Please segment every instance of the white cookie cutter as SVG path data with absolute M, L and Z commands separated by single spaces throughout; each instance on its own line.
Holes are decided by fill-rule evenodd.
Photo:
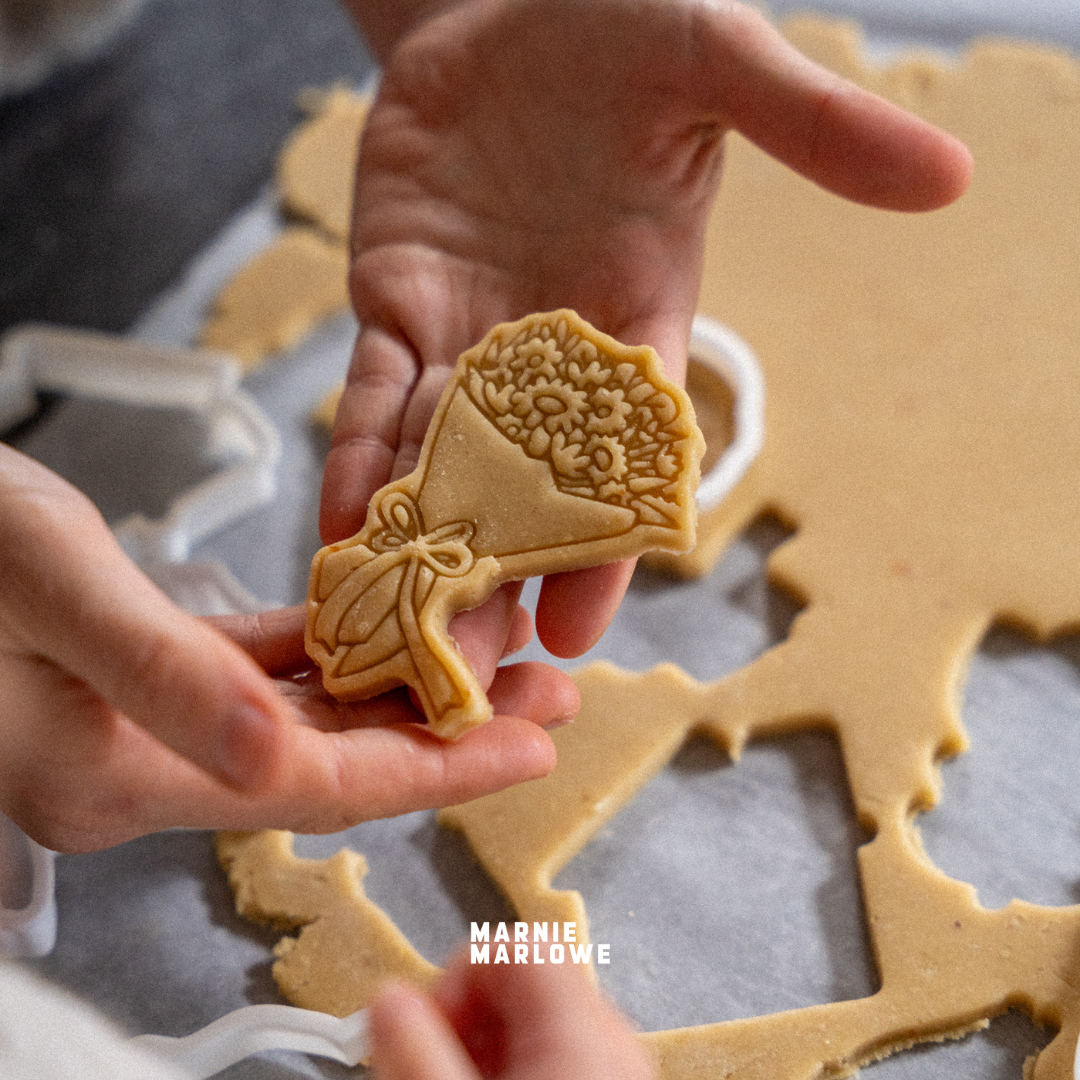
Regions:
M 191 1035 L 179 1038 L 151 1034 L 134 1037 L 131 1042 L 157 1054 L 183 1070 L 195 1080 L 205 1080 L 235 1063 L 253 1054 L 276 1050 L 292 1050 L 330 1058 L 354 1067 L 367 1056 L 367 1009 L 362 1009 L 344 1018 L 338 1018 L 325 1013 L 280 1005 L 253 1005 L 234 1010 Z
M 734 393 L 734 438 L 716 463 L 701 480 L 697 493 L 698 511 L 707 511 L 719 505 L 743 476 L 762 448 L 765 432 L 765 381 L 763 372 L 752 350 L 736 333 L 706 316 L 698 315 L 693 319 L 689 351 L 690 357 L 715 371 L 725 380 Z
M 29 416 L 35 410 L 35 391 L 44 390 L 135 405 L 179 408 L 193 412 L 207 423 L 209 455 L 230 461 L 226 466 L 179 495 L 161 520 L 149 520 L 138 512 L 120 522 L 113 530 L 124 549 L 140 565 L 184 561 L 194 545 L 220 528 L 273 498 L 276 493 L 275 467 L 282 449 L 277 431 L 248 395 L 239 389 L 239 367 L 230 358 L 212 353 L 150 345 L 104 334 L 31 326 L 10 331 L 0 342 L 0 431 Z
M 10 959 L 43 956 L 51 952 L 55 942 L 57 923 L 54 882 L 54 853 L 33 841 L 5 816 L 0 813 L 0 879 L 10 891 L 5 900 L 13 895 L 26 900 L 21 906 L 8 907 L 0 901 L 0 956 Z

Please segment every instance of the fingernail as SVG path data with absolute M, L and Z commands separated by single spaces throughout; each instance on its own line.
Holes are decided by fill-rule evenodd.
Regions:
M 258 707 L 245 703 L 235 709 L 220 730 L 214 760 L 214 770 L 222 779 L 236 787 L 249 788 L 256 785 L 269 770 L 273 758 L 272 751 L 277 735 L 277 725 L 275 719 Z
M 573 723 L 575 718 L 573 715 L 553 720 L 544 725 L 543 726 L 543 730 L 548 731 L 554 730 Z

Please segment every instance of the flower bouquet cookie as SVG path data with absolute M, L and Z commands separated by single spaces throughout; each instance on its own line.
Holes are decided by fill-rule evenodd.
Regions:
M 502 582 L 625 559 L 655 548 L 685 553 L 695 540 L 695 492 L 704 445 L 687 395 L 664 376 L 658 355 L 649 347 L 627 347 L 595 329 L 570 310 L 560 310 L 497 326 L 459 358 L 430 425 L 416 470 L 373 496 L 363 530 L 350 539 L 321 549 L 314 558 L 309 586 L 306 648 L 323 672 L 325 687 L 340 700 L 359 700 L 405 683 L 415 690 L 433 732 L 454 739 L 493 715 L 485 693 L 446 629 L 453 613 L 479 605 Z

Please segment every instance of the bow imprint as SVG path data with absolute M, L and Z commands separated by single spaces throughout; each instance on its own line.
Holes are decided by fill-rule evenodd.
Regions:
M 367 671 L 375 694 L 393 682 L 408 682 L 419 692 L 427 712 L 429 704 L 437 716 L 464 702 L 466 692 L 438 655 L 448 649 L 457 652 L 452 640 L 436 628 L 425 629 L 421 615 L 438 578 L 462 578 L 474 569 L 476 561 L 469 544 L 476 530 L 472 522 L 458 521 L 425 532 L 417 502 L 405 492 L 391 491 L 384 496 L 376 509 L 381 526 L 368 543 L 358 548 L 370 557 L 350 571 L 326 597 L 315 623 L 315 635 L 335 657 L 334 674 L 340 677 Z M 349 557 L 356 558 L 357 548 L 350 548 Z
M 371 541 L 371 549 L 381 554 L 397 553 L 419 559 L 435 573 L 454 577 L 463 576 L 472 568 L 474 556 L 469 544 L 475 532 L 475 526 L 465 520 L 441 526 L 428 534 L 424 533 L 419 509 L 410 496 L 403 492 L 391 492 L 384 497 L 377 510 L 385 526 Z

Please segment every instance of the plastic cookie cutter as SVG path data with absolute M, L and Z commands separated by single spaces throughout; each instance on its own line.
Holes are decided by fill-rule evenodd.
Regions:
M 208 457 L 226 464 L 211 475 L 178 495 L 160 520 L 149 520 L 139 512 L 116 524 L 113 532 L 129 555 L 141 566 L 184 561 L 193 546 L 226 524 L 271 500 L 277 492 L 275 468 L 282 449 L 278 433 L 252 399 L 239 388 L 240 369 L 230 358 L 207 352 L 150 345 L 115 336 L 34 326 L 11 330 L 0 342 L 0 431 L 35 412 L 37 390 L 139 406 L 174 408 L 192 411 L 206 424 Z
M 237 1009 L 190 1035 L 178 1038 L 149 1034 L 135 1037 L 131 1041 L 186 1071 L 195 1080 L 204 1080 L 251 1055 L 267 1051 L 290 1050 L 331 1058 L 349 1066 L 357 1066 L 367 1055 L 367 1010 L 363 1009 L 343 1018 L 316 1011 L 280 1005 L 254 1005 Z
M 0 956 L 10 959 L 43 956 L 51 951 L 55 942 L 57 923 L 54 883 L 54 853 L 33 841 L 17 826 L 0 813 Z
M 726 381 L 734 396 L 734 438 L 714 466 L 702 477 L 697 492 L 698 511 L 707 511 L 719 505 L 745 473 L 762 448 L 765 432 L 765 378 L 759 363 L 750 347 L 730 329 L 705 316 L 699 315 L 693 319 L 689 351 L 691 358 L 715 371 Z

